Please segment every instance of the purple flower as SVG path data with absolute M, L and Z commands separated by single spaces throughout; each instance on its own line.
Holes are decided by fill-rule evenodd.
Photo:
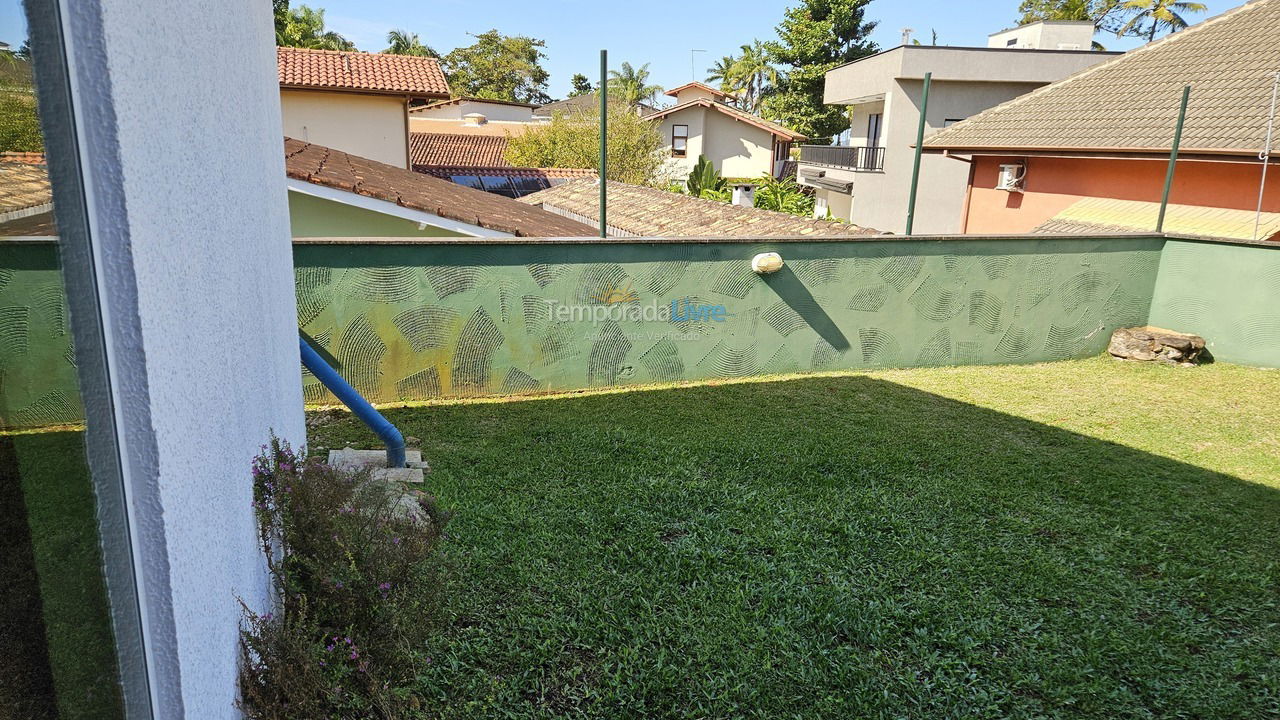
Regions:
M 359 655 L 358 651 L 354 650 L 349 654 L 349 659 L 354 660 L 358 659 Z
M 394 537 L 391 542 L 395 545 L 399 545 L 401 540 L 399 537 Z
M 334 582 L 335 588 L 339 589 L 343 588 L 343 584 L 341 580 L 337 580 Z
M 319 663 L 322 666 L 326 666 L 326 662 L 324 660 L 320 660 Z
M 390 590 L 392 584 L 388 582 L 383 582 L 378 585 L 378 589 L 384 593 Z

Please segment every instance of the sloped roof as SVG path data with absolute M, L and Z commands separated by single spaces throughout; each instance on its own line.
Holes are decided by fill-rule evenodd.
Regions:
M 462 97 L 456 97 L 451 99 L 434 102 L 411 109 L 411 113 L 421 112 L 458 104 L 466 102 L 491 104 L 507 106 L 530 108 L 534 108 L 538 107 L 536 104 L 476 97 L 466 96 Z
M 933 135 L 924 143 L 927 149 L 972 150 L 1020 149 L 1033 150 L 1149 152 L 1170 150 L 1184 84 L 1193 85 L 1181 150 L 1188 153 L 1256 155 L 1264 144 L 1274 76 L 1280 65 L 1280 47 L 1274 31 L 1280 26 L 1280 0 L 1255 1 L 983 112 Z
M 608 224 L 621 234 L 646 237 L 697 237 L 854 236 L 879 235 L 877 231 L 839 222 L 801 218 L 786 214 L 693 197 L 662 190 L 610 181 L 608 185 Z M 598 181 L 574 180 L 521 198 L 519 202 L 540 206 L 553 212 L 560 212 L 598 222 L 599 214 Z
M 0 155 L 0 218 L 14 219 L 16 214 L 49 205 L 52 201 L 52 191 L 46 167 L 43 162 L 43 156 L 39 156 L 40 162 L 33 161 L 36 154 L 24 154 L 19 158 L 5 157 L 9 154 Z
M 520 168 L 508 166 L 457 166 L 439 165 L 435 166 L 415 165 L 414 171 L 448 179 L 454 176 L 494 176 L 568 179 L 595 178 L 597 173 L 591 169 L 543 168 Z
M 411 163 L 415 165 L 436 166 L 441 165 L 470 166 L 510 166 L 504 156 L 508 143 L 506 136 L 411 132 L 410 137 Z
M 730 95 L 716 88 L 700 82 L 693 81 L 672 89 L 665 92 L 666 95 L 674 97 L 678 95 L 681 91 L 691 88 L 698 88 L 706 91 L 716 96 L 723 97 L 730 97 Z
M 1086 198 L 1075 203 L 1038 227 L 1032 232 L 1041 234 L 1151 233 L 1157 225 L 1160 204 L 1156 202 L 1133 201 L 1104 198 Z M 1167 209 L 1164 227 L 1165 233 L 1240 240 L 1254 240 L 1255 223 L 1260 219 L 1254 211 L 1174 204 L 1170 204 Z M 1280 233 L 1280 213 L 1263 212 L 1258 225 L 1258 239 L 1265 240 L 1273 238 Z
M 350 91 L 406 95 L 427 98 L 449 98 L 449 87 L 437 60 L 433 58 L 386 54 L 321 50 L 287 47 L 277 47 L 279 82 L 282 87 Z
M 791 141 L 799 141 L 807 139 L 805 136 L 778 124 L 722 103 L 703 98 L 698 98 L 646 116 L 650 119 L 656 120 L 695 106 L 699 106 L 713 109 L 745 123 L 750 124 Z
M 290 138 L 284 138 L 287 177 L 380 200 L 488 229 L 524 237 L 581 237 L 596 235 L 596 230 L 581 223 L 525 205 L 505 197 L 461 186 L 448 181 Z
M 586 93 L 540 106 L 535 109 L 534 114 L 541 117 L 548 117 L 560 112 L 590 112 L 598 110 L 599 98 L 596 91 Z M 654 107 L 644 103 L 637 104 L 641 115 L 647 116 L 657 111 Z

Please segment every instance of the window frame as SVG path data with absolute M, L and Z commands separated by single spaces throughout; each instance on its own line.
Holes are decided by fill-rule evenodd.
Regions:
M 672 157 L 683 158 L 688 156 L 688 139 L 689 137 L 687 124 L 672 124 L 671 135 Z M 683 148 L 677 148 L 676 140 L 683 140 L 684 144 Z M 677 128 L 683 128 L 683 135 L 677 135 Z

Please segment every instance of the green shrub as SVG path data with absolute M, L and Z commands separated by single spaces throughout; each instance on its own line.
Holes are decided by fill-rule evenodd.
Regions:
M 448 518 L 429 496 L 368 478 L 368 474 L 339 470 L 314 459 L 304 460 L 274 437 L 253 464 L 255 510 L 261 547 L 267 559 L 278 605 L 275 613 L 256 614 L 246 607 L 241 636 L 240 704 L 247 717 L 259 720 L 294 718 L 402 718 L 422 705 L 412 686 L 420 668 L 429 662 L 439 579 L 434 551 Z
M 810 194 L 791 177 L 778 179 L 765 175 L 759 181 L 755 192 L 754 207 L 781 212 L 801 217 L 812 217 L 815 204 L 814 197 Z
M 689 194 L 695 197 L 701 197 L 707 199 L 722 199 L 721 195 L 727 191 L 727 183 L 714 166 L 704 155 L 700 155 L 697 162 L 688 177 L 686 185 Z

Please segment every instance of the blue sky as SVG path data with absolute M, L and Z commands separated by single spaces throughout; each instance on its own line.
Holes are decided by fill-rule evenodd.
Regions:
M 753 39 L 771 40 L 788 0 L 648 0 L 642 3 L 598 0 L 292 0 L 296 3 L 324 7 L 329 26 L 354 41 L 361 50 L 383 50 L 388 29 L 401 28 L 420 34 L 424 42 L 443 52 L 471 42 L 468 34 L 495 28 L 505 34 L 524 34 L 545 40 L 551 95 L 561 98 L 568 92 L 570 76 L 578 71 L 593 77 L 598 73 L 598 50 L 608 48 L 612 67 L 625 60 L 635 65 L 649 63 L 654 83 L 670 88 L 691 80 L 691 49 L 700 49 L 693 62 L 699 80 L 713 61 Z M 934 28 L 942 45 L 985 46 L 988 34 L 1015 24 L 1018 0 L 872 0 L 867 15 L 880 23 L 872 38 L 884 48 L 900 44 L 902 28 L 911 27 L 922 42 L 928 42 Z M 25 34 L 18 0 L 0 0 L 0 39 L 17 45 Z M 1242 4 L 1244 0 L 1207 0 L 1212 15 Z M 1098 37 L 1110 49 L 1127 50 L 1138 43 Z

